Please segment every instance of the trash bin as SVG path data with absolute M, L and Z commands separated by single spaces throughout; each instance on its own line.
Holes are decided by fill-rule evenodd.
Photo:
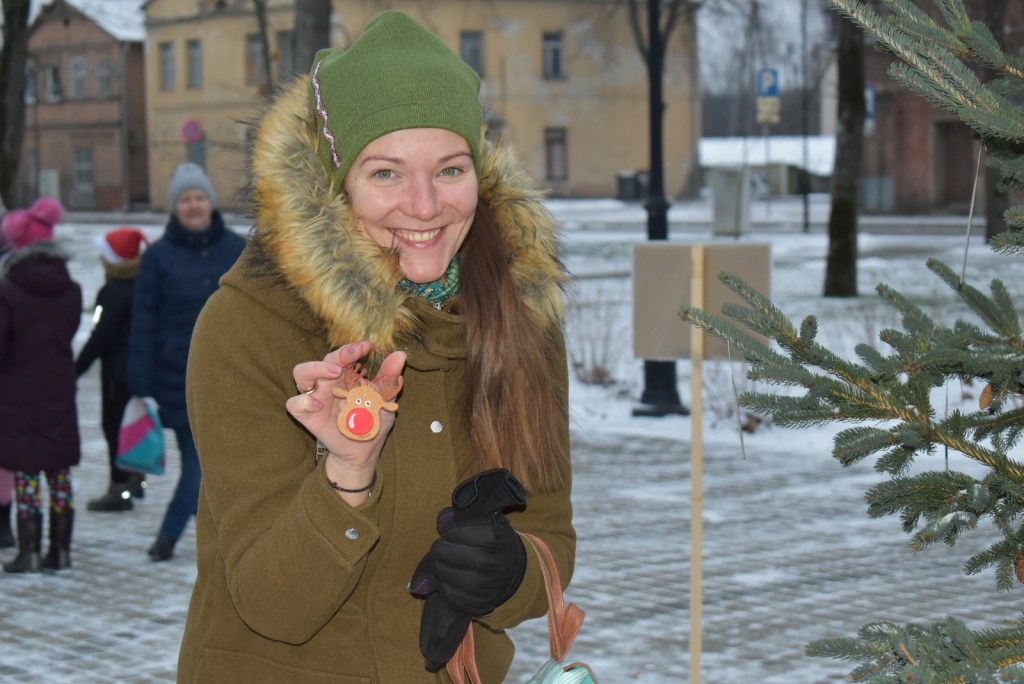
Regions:
M 622 170 L 617 173 L 617 199 L 624 201 L 631 201 L 639 199 L 637 184 L 637 173 L 632 170 Z
M 646 200 L 648 193 L 648 187 L 649 175 L 647 171 L 637 171 L 636 175 L 637 200 Z

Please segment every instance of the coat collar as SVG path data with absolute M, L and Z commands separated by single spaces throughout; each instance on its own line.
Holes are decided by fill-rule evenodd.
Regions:
M 165 237 L 174 244 L 197 250 L 204 249 L 224 235 L 226 229 L 220 211 L 214 210 L 210 225 L 201 231 L 190 231 L 182 225 L 175 214 L 171 214 L 170 219 L 165 229 Z
M 336 195 L 318 157 L 316 122 L 308 104 L 306 78 L 298 78 L 278 98 L 259 124 L 252 155 L 252 191 L 255 207 L 255 224 L 250 243 L 237 269 L 224 283 L 242 286 L 241 279 L 268 281 L 281 285 L 306 305 L 299 310 L 293 305 L 284 316 L 305 329 L 322 331 L 332 346 L 366 338 L 389 350 L 421 328 L 426 315 L 435 323 L 444 324 L 446 314 L 435 316 L 397 285 L 402 277 L 396 257 L 359 233 L 343 192 Z M 554 221 L 540 202 L 541 196 L 508 150 L 486 143 L 479 197 L 488 203 L 507 244 L 512 273 L 525 302 L 545 328 L 562 325 L 562 289 L 568 281 L 557 255 L 557 233 Z M 452 341 L 436 339 L 432 348 L 453 353 Z M 273 307 L 281 312 L 282 300 Z
M 38 240 L 18 249 L 12 249 L 0 255 L 0 279 L 6 278 L 14 267 L 25 262 L 38 259 L 45 259 L 66 262 L 70 260 L 71 256 L 65 249 L 52 240 Z

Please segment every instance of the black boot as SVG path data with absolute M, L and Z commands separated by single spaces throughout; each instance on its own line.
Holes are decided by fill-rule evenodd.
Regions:
M 106 493 L 101 497 L 89 501 L 87 505 L 88 510 L 93 511 L 105 512 L 118 511 L 127 511 L 133 509 L 132 496 L 128 487 L 128 483 L 111 483 Z
M 144 498 L 147 485 L 144 474 L 138 473 L 132 473 L 128 481 L 124 485 L 127 489 L 133 498 L 138 499 Z
M 170 559 L 173 555 L 173 550 L 177 540 L 162 532 L 160 532 L 154 543 L 148 551 L 148 555 L 155 561 L 165 561 Z
M 50 570 L 63 570 L 71 567 L 70 548 L 74 516 L 74 510 L 68 507 L 56 513 L 51 507 L 50 514 L 50 545 L 49 550 L 42 562 L 42 568 Z
M 10 518 L 11 504 L 0 505 L 0 548 L 9 548 L 15 546 L 16 542 L 10 526 Z
M 42 513 L 35 513 L 28 515 L 17 514 L 17 527 L 19 552 L 16 558 L 8 563 L 3 564 L 3 568 L 6 573 L 40 573 L 42 566 L 40 554 L 42 523 Z

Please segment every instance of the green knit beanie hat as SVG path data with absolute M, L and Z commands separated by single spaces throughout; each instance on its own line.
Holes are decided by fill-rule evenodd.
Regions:
M 480 77 L 438 37 L 405 13 L 391 10 L 377 15 L 348 50 L 324 49 L 316 53 L 309 83 L 309 99 L 318 127 L 318 154 L 336 192 L 340 191 L 346 175 L 357 156 L 372 141 L 391 132 L 412 128 L 442 128 L 462 136 L 469 144 L 478 179 L 481 173 L 481 109 L 479 101 Z

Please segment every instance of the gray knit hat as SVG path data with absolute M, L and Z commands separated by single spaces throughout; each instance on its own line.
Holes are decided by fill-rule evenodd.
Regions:
M 209 199 L 212 206 L 216 208 L 216 198 L 210 180 L 201 166 L 191 162 L 186 162 L 179 165 L 175 170 L 169 183 L 167 196 L 168 206 L 172 213 L 175 209 L 178 199 L 183 192 L 193 189 L 198 189 L 205 193 Z

